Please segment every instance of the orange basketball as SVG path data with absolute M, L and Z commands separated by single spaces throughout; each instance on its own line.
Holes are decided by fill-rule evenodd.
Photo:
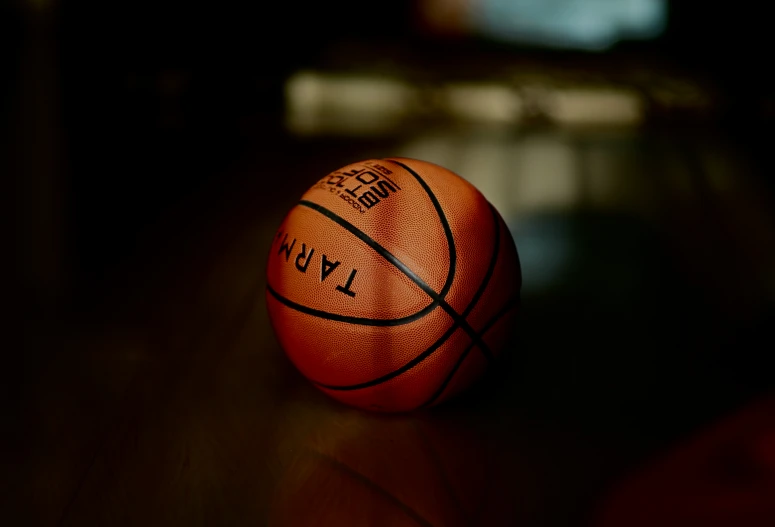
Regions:
M 389 412 L 406 411 L 439 403 L 469 387 L 499 356 L 518 306 L 521 275 L 515 243 L 500 215 L 475 187 L 452 172 L 430 163 L 402 157 L 358 162 L 328 174 L 309 189 L 282 222 L 272 243 L 267 269 L 267 298 L 269 315 L 280 344 L 300 372 L 326 394 L 346 404 L 365 409 Z

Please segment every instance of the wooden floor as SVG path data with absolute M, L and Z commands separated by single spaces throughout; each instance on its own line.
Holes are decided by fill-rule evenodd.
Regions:
M 294 140 L 275 151 L 258 146 L 235 166 L 219 191 L 198 193 L 145 232 L 133 257 L 65 317 L 29 317 L 25 327 L 28 352 L 18 379 L 21 389 L 0 451 L 2 523 L 9 526 L 234 525 L 435 525 L 634 525 L 647 511 L 652 525 L 697 525 L 691 518 L 740 519 L 739 526 L 775 524 L 773 479 L 758 483 L 763 490 L 748 517 L 729 508 L 710 515 L 719 501 L 703 491 L 679 513 L 661 493 L 682 476 L 665 468 L 641 500 L 610 504 L 643 471 L 658 465 L 678 444 L 684 449 L 716 423 L 752 405 L 765 405 L 770 382 L 767 344 L 775 316 L 775 206 L 743 154 L 711 134 L 644 134 L 611 131 L 459 134 L 429 130 L 386 142 L 321 139 Z M 519 248 L 525 281 L 522 318 L 515 329 L 507 363 L 465 399 L 412 415 L 380 417 L 345 408 L 320 394 L 297 373 L 278 346 L 267 319 L 264 297 L 266 253 L 277 225 L 305 188 L 328 171 L 361 158 L 389 155 L 419 156 L 460 172 L 482 190 L 506 218 Z M 771 454 L 775 412 L 758 411 L 756 434 L 767 430 Z M 701 471 L 703 460 L 675 470 Z M 694 453 L 704 457 L 715 445 Z

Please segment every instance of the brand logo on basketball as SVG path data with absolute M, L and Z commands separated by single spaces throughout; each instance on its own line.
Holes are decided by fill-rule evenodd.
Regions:
M 339 170 L 333 172 L 322 178 L 314 188 L 328 191 L 337 195 L 343 200 L 349 203 L 354 209 L 363 214 L 402 189 L 389 177 L 394 173 L 383 165 L 373 162 L 367 162 L 348 171 Z

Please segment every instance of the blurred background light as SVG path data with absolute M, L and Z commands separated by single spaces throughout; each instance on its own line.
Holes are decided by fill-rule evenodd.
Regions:
M 286 123 L 291 132 L 303 135 L 332 133 L 339 134 L 375 134 L 396 132 L 413 122 L 434 120 L 438 123 L 495 126 L 519 126 L 525 118 L 539 117 L 561 126 L 592 125 L 615 126 L 638 126 L 645 119 L 643 98 L 636 91 L 612 86 L 588 86 L 580 85 L 554 86 L 550 84 L 522 86 L 504 81 L 461 82 L 453 80 L 434 86 L 422 85 L 407 74 L 404 78 L 372 77 L 364 75 L 339 75 L 322 72 L 298 72 L 286 82 Z
M 450 34 L 477 34 L 484 37 L 508 42 L 538 46 L 595 51 L 607 50 L 622 40 L 637 40 L 652 39 L 660 35 L 666 28 L 668 9 L 667 0 L 424 0 L 419 11 L 423 23 L 438 32 Z
M 517 123 L 520 115 L 521 103 L 519 95 L 507 86 L 497 84 L 473 83 L 451 83 L 443 88 L 444 102 L 448 111 L 459 119 L 472 121 L 509 124 Z
M 518 218 L 510 218 L 507 222 L 510 230 L 518 246 L 521 270 L 524 276 L 529 276 L 530 280 L 523 283 L 522 291 L 524 295 L 533 295 L 555 286 L 559 279 L 568 272 L 574 264 L 574 259 L 578 257 L 578 249 L 574 239 L 574 234 L 571 223 L 555 217 L 530 216 Z
M 301 134 L 316 133 L 377 133 L 394 127 L 400 122 L 410 105 L 416 90 L 401 80 L 379 77 L 325 74 L 310 72 L 298 72 L 286 82 L 287 124 L 290 130 Z
M 640 123 L 643 119 L 642 98 L 635 92 L 622 89 L 607 88 L 603 87 L 598 89 L 590 88 L 581 88 L 558 90 L 552 95 L 549 111 L 550 117 L 559 122 L 569 124 L 623 124 L 627 125 Z
M 511 193 L 512 209 L 521 213 L 543 211 L 560 211 L 567 210 L 580 203 L 582 194 L 577 153 L 568 140 L 562 137 L 544 136 L 538 136 L 525 139 L 515 146 L 517 154 L 510 165 L 515 187 Z

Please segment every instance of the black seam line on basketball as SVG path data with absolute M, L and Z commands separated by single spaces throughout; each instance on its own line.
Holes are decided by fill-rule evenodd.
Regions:
M 440 386 L 428 400 L 417 408 L 422 408 L 430 406 L 444 391 L 464 361 L 467 356 L 476 344 L 472 341 L 462 353 Z M 507 303 L 483 328 L 480 332 L 480 335 L 483 336 L 491 329 L 494 324 L 519 304 L 519 296 L 515 295 Z
M 470 337 L 473 340 L 478 342 L 482 352 L 488 360 L 492 360 L 493 356 L 487 345 L 478 336 L 471 326 L 466 322 L 467 312 L 460 316 L 452 309 L 447 309 L 447 305 L 444 300 L 452 284 L 456 270 L 457 253 L 451 228 L 444 212 L 439 202 L 428 185 L 417 172 L 403 162 L 387 157 L 386 161 L 396 164 L 401 167 L 413 176 L 423 188 L 429 197 L 443 226 L 450 250 L 450 271 L 446 282 L 439 295 L 440 304 Z M 496 212 L 492 205 L 488 203 L 492 213 L 496 228 L 496 238 L 495 243 L 499 244 L 499 225 Z M 481 292 L 477 293 L 481 296 Z M 470 304 L 469 307 L 474 308 Z
M 499 216 L 492 204 L 488 203 L 492 217 L 493 225 L 495 230 L 492 250 L 492 254 L 487 270 L 476 292 L 463 313 L 463 318 L 467 318 L 476 305 L 479 301 L 490 282 L 500 255 L 501 239 L 501 225 Z M 441 393 L 455 374 L 460 365 L 456 364 L 446 378 L 442 383 L 440 388 L 432 395 L 430 399 L 420 406 L 430 405 Z M 487 360 L 494 360 L 494 358 L 481 350 Z M 469 350 L 476 343 L 472 340 Z M 482 335 L 481 329 L 478 335 Z M 469 354 L 465 351 L 465 355 Z
M 461 316 L 466 319 L 478 302 L 484 292 L 490 281 L 494 272 L 500 252 L 500 240 L 501 236 L 500 221 L 497 212 L 493 206 L 488 203 L 494 223 L 494 239 L 493 252 L 485 275 L 482 280 L 478 289 Z
M 346 229 L 369 246 L 387 261 L 395 266 L 401 271 L 444 309 L 456 323 L 460 327 L 474 340 L 479 344 L 482 351 L 486 355 L 492 356 L 489 348 L 478 336 L 471 326 L 443 299 L 425 282 L 394 255 L 370 237 L 350 223 L 333 212 L 313 202 L 302 200 L 298 204 L 315 210 Z
M 457 255 L 456 247 L 453 234 L 451 228 L 441 205 L 433 192 L 425 181 L 412 168 L 401 162 L 394 159 L 387 158 L 383 160 L 399 165 L 401 167 L 416 179 L 428 196 L 438 216 L 443 228 L 448 245 L 449 251 L 449 269 L 445 283 L 438 295 L 441 299 L 445 299 L 452 285 L 456 271 Z
M 437 307 L 438 303 L 434 300 L 428 305 L 419 311 L 410 315 L 401 318 L 391 319 L 376 319 L 361 317 L 347 316 L 315 309 L 295 302 L 280 294 L 269 285 L 267 283 L 267 289 L 272 296 L 280 302 L 288 307 L 297 311 L 317 317 L 329 320 L 367 326 L 377 326 L 382 327 L 397 326 L 413 322 L 423 317 Z
M 422 527 L 432 527 L 432 524 L 411 507 L 403 502 L 397 497 L 364 475 L 332 456 L 315 450 L 309 449 L 308 451 L 314 456 L 326 462 L 334 468 L 356 480 L 388 501 L 402 511 Z
M 430 355 L 452 336 L 451 335 L 461 326 L 456 321 L 439 339 L 422 353 L 396 370 L 375 379 L 361 383 L 347 386 L 337 385 L 328 385 L 316 383 L 319 386 L 333 390 L 353 390 L 365 388 L 376 385 L 389 380 L 409 370 L 421 362 Z M 473 309 L 483 293 L 491 278 L 496 264 L 500 249 L 500 224 L 497 213 L 494 208 L 490 204 L 490 209 L 494 220 L 495 236 L 493 253 L 485 275 L 478 289 L 466 309 L 464 316 L 468 314 Z M 477 343 L 477 339 L 472 339 L 473 343 Z M 489 360 L 492 357 L 485 355 Z
M 326 389 L 340 391 L 351 391 L 375 386 L 398 376 L 409 370 L 424 360 L 434 352 L 459 328 L 459 324 L 453 324 L 447 330 L 434 344 L 405 364 L 399 368 L 375 379 L 357 384 L 349 385 L 328 385 L 313 381 L 318 386 Z

